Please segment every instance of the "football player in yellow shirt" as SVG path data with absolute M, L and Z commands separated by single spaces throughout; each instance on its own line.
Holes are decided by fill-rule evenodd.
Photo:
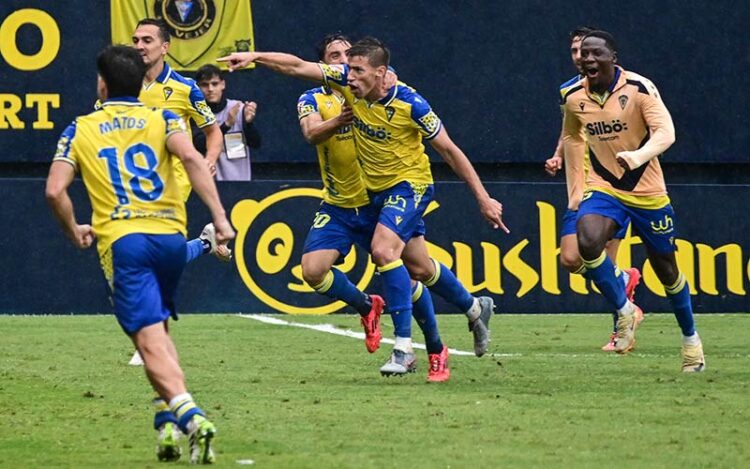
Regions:
M 188 135 L 191 131 L 191 118 L 206 136 L 206 154 L 204 160 L 213 176 L 216 170 L 215 165 L 223 147 L 223 136 L 212 112 L 206 102 L 202 92 L 193 79 L 184 77 L 175 71 L 166 63 L 165 58 L 169 50 L 171 37 L 166 23 L 161 19 L 146 18 L 139 21 L 132 36 L 133 46 L 140 54 L 146 66 L 146 72 L 138 99 L 147 106 L 170 110 L 186 122 Z M 215 241 L 215 228 L 211 223 L 204 227 L 199 237 L 188 241 L 186 254 L 187 262 L 191 262 L 203 254 L 212 253 L 221 261 L 230 262 L 232 254 L 229 248 Z M 184 202 L 188 200 L 191 190 L 190 182 L 179 159 L 172 158 L 178 186 Z M 134 365 L 141 365 L 142 361 L 136 350 L 130 362 Z
M 352 132 L 353 113 L 341 93 L 324 86 L 308 90 L 299 98 L 297 109 L 303 135 L 308 142 L 316 145 L 323 186 L 323 200 L 305 242 L 302 264 L 303 279 L 318 292 L 333 299 L 345 301 L 361 315 L 367 349 L 371 353 L 378 349 L 382 335 L 379 324 L 384 302 L 380 296 L 364 294 L 334 264 L 340 256 L 348 254 L 353 242 L 369 252 L 377 214 L 369 204 Z M 450 374 L 447 357 L 448 352 L 440 337 L 430 291 L 419 282 L 414 282 L 412 295 L 413 315 L 424 335 L 429 363 L 427 381 L 437 382 L 449 380 Z M 326 64 L 347 64 L 346 51 L 352 46 L 345 36 L 334 34 L 325 37 L 318 48 L 319 59 Z
M 97 56 L 98 79 L 97 90 L 103 106 L 90 114 L 79 117 L 63 132 L 47 179 L 46 196 L 56 218 L 72 242 L 81 249 L 90 247 L 96 237 L 101 264 L 111 289 L 115 315 L 120 325 L 143 356 L 146 374 L 158 396 L 156 400 L 162 409 L 157 419 L 170 426 L 169 436 L 160 440 L 157 452 L 160 459 L 179 459 L 180 449 L 170 429 L 175 426 L 190 437 L 191 462 L 213 462 L 212 440 L 215 428 L 187 391 L 176 350 L 166 326 L 168 317 L 175 315 L 174 296 L 186 260 L 185 209 L 171 160 L 176 157 L 181 160 L 196 191 L 211 212 L 218 242 L 225 243 L 235 237 L 210 174 L 187 134 L 185 123 L 171 111 L 146 107 L 137 98 L 145 71 L 143 61 L 133 48 L 121 46 L 109 46 Z M 80 173 L 91 201 L 93 212 L 92 225 L 78 224 L 67 189 L 73 181 L 76 172 Z
M 216 171 L 216 162 L 223 148 L 223 135 L 202 92 L 194 80 L 184 77 L 172 69 L 165 60 L 170 44 L 170 34 L 166 23 L 159 19 L 146 18 L 139 21 L 132 36 L 133 46 L 140 54 L 147 67 L 139 98 L 145 105 L 170 110 L 183 119 L 188 127 L 188 135 L 191 131 L 190 120 L 193 120 L 206 136 L 206 147 L 205 162 L 213 176 Z M 231 251 L 213 240 L 213 226 L 208 224 L 199 237 L 188 242 L 188 263 L 204 253 L 212 252 L 220 261 L 228 262 L 231 258 Z M 192 188 L 179 159 L 174 157 L 173 161 L 180 190 L 184 201 L 188 200 Z
M 414 361 L 411 343 L 411 308 L 409 273 L 401 260 L 402 254 L 417 260 L 411 268 L 412 275 L 446 298 L 456 297 L 465 292 L 464 310 L 475 336 L 475 352 L 479 357 L 485 353 L 488 342 L 487 325 L 492 314 L 493 304 L 470 296 L 448 269 L 431 259 L 427 253 L 422 216 L 432 197 L 433 189 L 429 163 L 422 141 L 426 138 L 442 157 L 467 184 L 477 200 L 481 213 L 493 227 L 508 231 L 502 220 L 502 205 L 488 194 L 467 157 L 449 137 L 440 120 L 425 100 L 411 88 L 400 83 L 390 88 L 383 87 L 390 57 L 388 49 L 377 39 L 365 38 L 352 46 L 347 53 L 349 64 L 336 66 L 307 62 L 290 54 L 266 52 L 234 53 L 218 60 L 227 62 L 232 71 L 253 62 L 263 65 L 283 74 L 325 83 L 342 92 L 352 108 L 355 140 L 371 202 L 379 212 L 370 251 L 383 280 L 387 306 L 394 320 L 396 341 L 391 359 L 380 371 L 387 374 L 401 374 L 407 371 Z

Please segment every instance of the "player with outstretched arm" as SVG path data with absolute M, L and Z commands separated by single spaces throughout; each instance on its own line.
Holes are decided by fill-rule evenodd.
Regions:
M 458 304 L 469 319 L 469 327 L 475 335 L 475 354 L 484 355 L 488 345 L 488 325 L 494 306 L 490 298 L 473 298 L 449 270 L 429 257 L 424 238 L 423 214 L 433 195 L 434 190 L 429 161 L 422 142 L 426 139 L 461 178 L 466 182 L 476 199 L 481 213 L 493 227 L 508 231 L 502 219 L 503 205 L 489 196 L 468 158 L 452 140 L 428 102 L 413 89 L 401 83 L 388 88 L 383 86 L 391 55 L 383 43 L 373 38 L 364 38 L 347 50 L 348 64 L 330 65 L 308 62 L 289 54 L 269 52 L 234 53 L 219 60 L 227 62 L 231 69 L 238 69 L 254 62 L 283 74 L 324 83 L 341 92 L 352 108 L 354 135 L 370 200 L 378 212 L 378 220 L 371 244 L 372 257 L 383 281 L 387 307 L 394 321 L 396 341 L 391 358 L 381 369 L 382 374 L 403 374 L 410 371 L 415 359 L 411 342 L 411 326 L 412 310 L 409 272 L 433 291 Z M 407 272 L 402 256 L 411 258 L 414 265 Z

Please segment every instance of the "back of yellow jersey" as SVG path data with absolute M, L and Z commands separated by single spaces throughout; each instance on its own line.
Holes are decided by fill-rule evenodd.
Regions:
M 323 196 L 324 201 L 333 205 L 346 208 L 355 208 L 368 204 L 368 199 L 352 133 L 351 124 L 341 128 L 330 138 L 316 145 L 322 181 L 324 185 Z M 312 113 L 319 113 L 324 122 L 337 116 L 342 112 L 343 98 L 339 95 L 326 88 L 320 87 L 307 91 L 299 97 L 297 108 L 300 121 Z
M 103 253 L 110 244 L 125 235 L 133 233 L 157 234 L 186 233 L 186 215 L 184 203 L 175 179 L 171 156 L 166 148 L 166 140 L 173 132 L 185 132 L 185 123 L 171 111 L 145 107 L 133 97 L 104 101 L 100 110 L 76 119 L 63 133 L 59 141 L 54 160 L 68 162 L 80 173 L 87 189 L 93 210 L 92 226 L 98 238 L 98 252 Z
M 348 65 L 331 65 L 321 64 L 320 66 L 327 84 L 334 89 L 341 91 L 352 107 L 354 116 L 353 131 L 367 189 L 376 192 L 382 191 L 404 181 L 414 183 L 429 184 L 433 183 L 429 160 L 424 150 L 423 139 L 433 139 L 442 128 L 441 120 L 432 110 L 427 101 L 412 88 L 402 83 L 395 85 L 383 99 L 373 103 L 355 97 L 347 84 Z

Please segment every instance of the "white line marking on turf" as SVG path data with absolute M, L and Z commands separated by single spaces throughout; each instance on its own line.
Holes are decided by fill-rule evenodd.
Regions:
M 351 330 L 339 328 L 330 324 L 309 324 L 285 321 L 285 320 L 263 315 L 253 315 L 239 314 L 238 316 L 242 318 L 255 320 L 269 324 L 284 326 L 289 326 L 303 328 L 348 337 L 364 340 L 365 336 L 363 332 L 355 332 Z M 463 351 L 455 349 L 449 348 L 450 354 L 460 356 L 474 356 L 474 352 Z M 416 349 L 426 349 L 424 344 L 414 342 L 412 346 Z M 381 343 L 395 344 L 395 340 L 384 338 Z M 519 356 L 519 354 L 493 354 L 490 356 Z
M 330 324 L 318 324 L 320 325 L 291 322 L 265 315 L 255 314 L 238 314 L 237 317 L 254 320 L 274 325 L 298 327 L 308 329 L 364 340 L 364 333 L 339 328 Z M 625 356 L 612 353 L 563 353 L 534 352 L 526 354 L 520 353 L 489 353 L 485 356 L 510 358 L 523 357 L 556 358 L 593 359 L 598 360 L 603 356 L 618 359 Z M 663 354 L 631 352 L 628 356 L 639 358 L 674 358 L 678 356 L 677 353 L 673 354 Z M 463 351 L 449 348 L 450 354 L 460 356 L 474 356 L 473 352 Z M 426 349 L 425 344 L 413 343 L 413 347 L 419 349 Z M 750 358 L 750 355 L 734 355 L 726 358 Z M 394 344 L 394 340 L 383 338 L 382 343 Z

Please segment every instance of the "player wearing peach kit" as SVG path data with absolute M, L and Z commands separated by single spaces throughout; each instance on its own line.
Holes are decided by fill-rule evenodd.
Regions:
M 585 174 L 588 169 L 588 153 L 564 154 L 563 130 L 562 129 L 554 155 L 545 162 L 545 169 L 548 174 L 553 176 L 564 167 L 568 196 L 568 207 L 565 213 L 561 224 L 560 243 L 560 264 L 568 271 L 575 274 L 583 274 L 585 270 L 578 249 L 576 234 L 576 223 L 578 216 L 578 207 L 583 196 L 585 181 Z M 583 37 L 594 29 L 583 27 L 578 27 L 570 33 L 570 49 L 572 62 L 579 73 L 575 77 L 560 85 L 560 98 L 564 98 L 567 93 L 581 79 L 581 61 L 580 48 Z M 624 284 L 628 298 L 633 302 L 635 289 L 640 281 L 641 275 L 637 268 L 622 270 L 616 267 L 616 276 L 621 278 Z M 627 234 L 629 222 L 616 232 L 613 238 L 606 243 L 606 251 L 613 263 L 615 263 L 620 242 Z M 615 310 L 613 314 L 613 328 L 608 341 L 602 348 L 603 351 L 614 351 L 617 337 L 617 322 L 618 316 Z M 642 321 L 644 315 L 640 314 L 637 319 L 638 322 Z
M 587 174 L 586 190 L 579 208 L 577 235 L 579 250 L 587 270 L 584 275 L 595 283 L 607 301 L 618 313 L 616 353 L 626 353 L 634 348 L 638 306 L 627 298 L 623 284 L 615 275 L 613 264 L 604 251 L 605 243 L 630 219 L 635 233 L 641 237 L 654 271 L 664 286 L 682 334 L 682 372 L 701 372 L 706 367 L 701 339 L 695 329 L 689 285 L 676 263 L 674 240 L 677 234 L 677 219 L 669 199 L 658 157 L 671 146 L 675 139 L 673 122 L 659 92 L 651 80 L 617 66 L 617 47 L 612 35 L 604 31 L 593 31 L 584 36 L 581 47 L 583 77 L 564 95 L 564 138 L 566 155 L 584 151 L 584 147 L 588 147 L 591 169 Z

